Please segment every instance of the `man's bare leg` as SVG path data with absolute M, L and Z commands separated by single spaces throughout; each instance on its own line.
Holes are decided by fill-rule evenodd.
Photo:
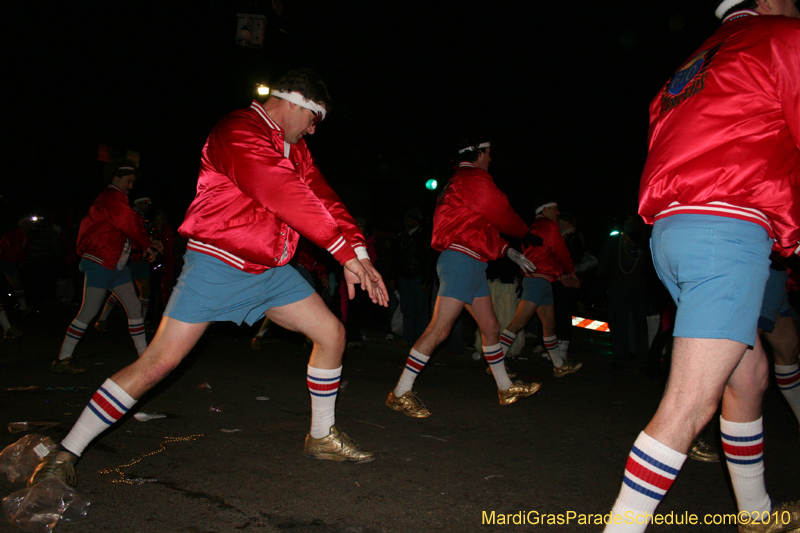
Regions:
M 340 433 L 335 421 L 335 406 L 342 369 L 342 356 L 345 346 L 345 329 L 341 322 L 331 313 L 320 296 L 316 292 L 301 301 L 267 310 L 265 314 L 268 319 L 289 330 L 301 333 L 313 341 L 313 347 L 307 370 L 307 382 L 311 398 L 311 408 L 312 414 L 311 427 L 305 441 L 304 452 L 307 457 L 318 459 L 359 463 L 372 461 L 374 457 L 373 453 L 362 450 L 345 433 Z
M 503 347 L 500 341 L 500 325 L 496 317 L 491 296 L 487 296 L 474 299 L 471 305 L 466 306 L 478 325 L 481 332 L 484 344 L 482 347 L 485 359 L 489 364 L 498 388 L 498 394 L 501 405 L 509 405 L 515 403 L 518 399 L 530 396 L 537 392 L 542 384 L 538 383 L 528 383 L 521 381 L 512 383 L 508 375 L 504 360 L 505 354 Z
M 153 340 L 145 352 L 132 364 L 124 368 L 105 381 L 95 393 L 66 438 L 61 443 L 59 450 L 48 455 L 38 466 L 28 483 L 32 485 L 47 478 L 53 477 L 74 485 L 76 481 L 73 465 L 91 441 L 125 415 L 145 393 L 175 368 L 194 346 L 209 323 L 190 324 L 164 317 Z
M 430 411 L 418 400 L 412 391 L 415 380 L 417 376 L 427 363 L 436 347 L 446 339 L 459 315 L 466 305 L 463 301 L 448 296 L 437 296 L 431 321 L 422 335 L 414 344 L 411 350 L 404 369 L 395 388 L 387 398 L 386 404 L 389 408 L 414 418 L 425 418 L 431 415 Z
M 500 341 L 503 351 L 505 356 L 514 342 L 518 333 L 527 325 L 536 312 L 538 305 L 528 300 L 520 300 L 513 319 L 501 334 Z
M 719 402 L 723 400 L 723 426 L 726 416 L 733 419 L 728 427 L 735 431 L 742 428 L 736 424 L 751 423 L 760 418 L 761 396 L 766 385 L 763 350 L 759 344 L 752 350 L 742 343 L 723 339 L 695 339 L 676 337 L 674 346 L 671 371 L 665 394 L 655 415 L 637 440 L 627 462 L 623 486 L 612 511 L 615 515 L 631 512 L 635 515 L 652 514 L 680 470 L 692 441 L 714 414 Z M 605 531 L 644 531 L 646 522 L 634 527 L 609 525 Z M 726 452 L 736 453 L 737 449 L 726 447 Z M 750 433 L 752 427 L 743 428 Z M 760 479 L 763 487 L 763 473 Z
M 799 423 L 800 421 L 800 367 L 798 363 L 798 355 L 800 355 L 800 342 L 793 318 L 780 316 L 776 318 L 775 327 L 771 333 L 763 333 L 773 350 L 775 361 L 775 373 L 779 388 L 793 411 Z

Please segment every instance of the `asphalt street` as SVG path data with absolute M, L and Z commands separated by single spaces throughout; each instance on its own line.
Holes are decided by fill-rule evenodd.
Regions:
M 547 361 L 527 347 L 512 365 L 521 378 L 543 382 L 539 394 L 510 406 L 500 407 L 494 382 L 468 348 L 462 354 L 438 353 L 417 380 L 415 390 L 434 415 L 426 419 L 410 419 L 383 406 L 405 363 L 407 351 L 377 331 L 368 332 L 365 349 L 347 349 L 337 409 L 337 424 L 363 447 L 376 452 L 375 462 L 357 465 L 308 460 L 301 453 L 309 423 L 310 402 L 305 380 L 308 351 L 299 339 L 284 335 L 267 338 L 258 352 L 249 347 L 253 328 L 214 324 L 188 358 L 120 422 L 93 442 L 78 463 L 78 493 L 93 503 L 86 521 L 58 525 L 60 533 L 112 532 L 173 532 L 202 533 L 239 531 L 324 533 L 522 531 L 601 531 L 601 526 L 580 524 L 579 519 L 608 513 L 618 492 L 628 451 L 656 409 L 666 380 L 644 377 L 635 369 L 612 370 L 607 334 L 576 329 L 570 356 L 585 363 L 580 373 L 556 379 Z M 105 334 L 90 328 L 76 351 L 76 360 L 88 370 L 80 375 L 59 375 L 48 372 L 76 307 L 52 303 L 20 321 L 25 335 L 13 341 L 0 340 L 0 406 L 3 422 L 48 421 L 58 425 L 38 432 L 58 441 L 65 436 L 98 385 L 137 356 L 122 316 L 113 317 Z M 647 531 L 736 531 L 734 526 L 702 525 L 704 518 L 737 511 L 724 465 L 688 461 L 657 512 L 677 522 L 695 514 L 700 525 L 654 525 Z M 796 420 L 772 380 L 764 402 L 766 484 L 774 501 L 800 498 L 800 437 Z M 99 473 L 102 469 L 127 464 L 157 450 L 165 437 L 190 437 L 121 470 L 126 478 L 148 480 L 141 484 L 112 483 L 120 475 Z M 163 413 L 167 417 L 140 423 L 132 412 Z M 0 478 L 2 497 L 24 487 Z M 3 448 L 30 432 L 6 433 L 0 439 Z M 547 520 L 570 520 L 570 524 L 535 524 Z M 20 531 L 1 520 L 0 531 Z

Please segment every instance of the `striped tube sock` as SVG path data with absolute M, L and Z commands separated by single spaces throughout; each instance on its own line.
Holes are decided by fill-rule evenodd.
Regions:
M 99 319 L 101 321 L 106 321 L 111 313 L 120 303 L 116 296 L 112 293 L 107 298 Z
M 94 438 L 107 429 L 122 417 L 137 401 L 131 397 L 120 387 L 110 379 L 107 379 L 95 393 L 68 435 L 61 444 L 66 450 L 80 457 L 83 451 Z
M 720 417 L 720 426 L 723 448 L 736 498 L 739 511 L 751 513 L 756 512 L 771 512 L 771 501 L 766 491 L 764 479 L 763 448 L 763 425 L 762 418 L 752 422 L 741 423 L 731 422 Z
M 27 308 L 24 289 L 22 290 L 15 290 L 15 297 L 20 306 L 20 310 L 25 311 Z
M 484 356 L 489 365 L 497 384 L 499 390 L 505 391 L 511 387 L 512 383 L 507 373 L 504 362 L 504 352 L 502 348 L 502 342 L 492 346 L 482 346 Z
M 6 313 L 1 303 L 0 305 L 0 326 L 2 326 L 3 330 L 8 330 L 11 326 Z
M 63 360 L 70 358 L 72 355 L 76 346 L 81 339 L 85 332 L 87 325 L 75 319 L 68 328 L 64 339 L 58 359 Z
M 779 388 L 792 409 L 799 423 L 800 421 L 800 366 L 796 363 L 793 365 L 775 365 L 775 373 Z
M 426 356 L 412 348 L 403 372 L 394 391 L 394 396 L 399 397 L 412 389 L 415 380 L 420 371 L 422 370 L 429 360 L 431 356 Z
M 619 524 L 612 523 L 605 527 L 605 533 L 639 533 L 644 531 L 649 520 L 644 517 L 652 514 L 672 484 L 686 458 L 684 454 L 675 451 L 641 431 L 634 444 L 626 465 L 621 491 L 611 511 L 612 515 L 633 516 L 637 519 L 632 521 L 643 523 Z
M 516 334 L 512 333 L 506 329 L 501 333 L 500 343 L 502 347 L 503 355 L 507 355 L 507 354 L 510 349 L 516 338 Z
M 555 367 L 561 367 L 563 364 L 563 360 L 560 354 L 559 343 L 556 335 L 547 337 L 543 337 L 543 342 L 545 347 L 548 352 Z
M 141 310 L 143 319 L 144 318 L 146 318 L 149 306 L 150 299 L 148 298 L 142 298 L 140 297 Z
M 329 435 L 331 426 L 335 425 L 335 406 L 339 385 L 342 367 L 335 369 L 318 369 L 309 365 L 307 369 L 307 383 L 311 398 L 311 424 L 310 435 L 314 438 L 321 438 Z
M 129 318 L 128 323 L 129 332 L 133 340 L 139 356 L 143 354 L 147 347 L 144 323 L 144 318 L 130 320 Z

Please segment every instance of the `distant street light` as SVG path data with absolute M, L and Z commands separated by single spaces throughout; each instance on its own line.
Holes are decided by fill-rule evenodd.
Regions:
M 271 90 L 267 86 L 262 84 L 258 84 L 257 87 L 257 91 L 258 95 L 265 96 L 269 94 Z

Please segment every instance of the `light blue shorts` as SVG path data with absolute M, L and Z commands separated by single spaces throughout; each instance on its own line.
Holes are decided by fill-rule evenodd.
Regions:
M 793 316 L 793 311 L 788 301 L 786 286 L 788 275 L 788 271 L 778 271 L 770 268 L 769 275 L 765 290 L 764 297 L 758 322 L 758 328 L 768 332 L 773 332 L 778 315 L 788 317 Z
M 137 280 L 149 280 L 151 276 L 150 265 L 143 257 L 138 263 L 133 261 L 129 261 L 127 265 L 130 268 L 131 272 L 132 279 Z
M 183 269 L 165 310 L 164 315 L 182 322 L 193 323 L 229 321 L 239 324 L 243 322 L 251 325 L 261 318 L 266 310 L 298 302 L 312 295 L 314 291 L 307 281 L 290 265 L 270 269 L 260 274 L 247 273 L 226 264 L 218 259 L 200 252 L 186 251 Z
M 758 318 L 769 273 L 771 241 L 765 229 L 756 224 L 726 217 L 687 214 L 670 216 L 655 222 L 651 240 L 651 250 L 657 274 L 678 306 L 673 336 L 688 338 L 727 339 L 753 346 L 756 340 Z
M 107 289 L 111 289 L 132 282 L 130 270 L 126 265 L 121 271 L 115 268 L 112 270 L 104 267 L 94 262 L 87 259 L 81 259 L 79 266 L 79 270 L 85 274 L 85 286 L 94 288 Z
M 554 300 L 553 296 L 552 285 L 548 280 L 541 278 L 525 277 L 522 282 L 522 286 L 523 290 L 521 299 L 532 302 L 537 305 L 554 305 Z
M 289 263 L 292 267 L 296 269 L 301 276 L 313 287 L 311 288 L 316 288 L 316 283 L 312 275 L 306 268 L 299 265 L 300 264 Z
M 438 295 L 457 299 L 470 305 L 476 297 L 491 296 L 485 272 L 488 265 L 463 253 L 450 250 L 446 250 L 441 253 L 437 262 L 437 271 L 440 283 Z

